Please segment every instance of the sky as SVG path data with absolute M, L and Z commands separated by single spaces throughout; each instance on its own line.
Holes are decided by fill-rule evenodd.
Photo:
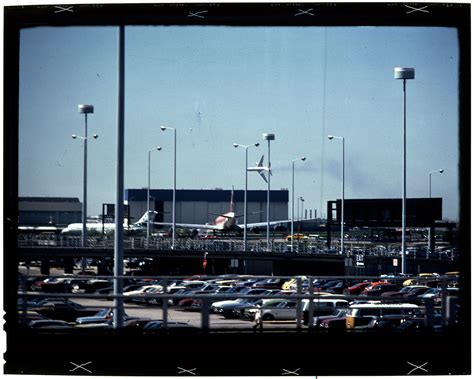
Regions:
M 443 218 L 457 221 L 459 212 L 458 159 L 458 79 L 459 49 L 456 29 L 428 27 L 299 27 L 129 26 L 125 31 L 125 188 L 143 188 L 147 186 L 147 152 L 161 145 L 162 151 L 153 151 L 151 161 L 151 188 L 173 188 L 173 132 L 160 130 L 160 125 L 177 128 L 177 189 L 245 188 L 245 150 L 233 148 L 232 143 L 248 145 L 260 142 L 260 146 L 249 148 L 249 164 L 253 165 L 263 154 L 267 162 L 267 143 L 262 138 L 262 133 L 275 133 L 275 141 L 271 141 L 272 189 L 291 188 L 291 161 L 305 155 L 307 161 L 295 163 L 295 197 L 303 196 L 307 209 L 317 209 L 319 215 L 326 216 L 326 201 L 341 198 L 342 143 L 338 140 L 328 141 L 327 134 L 345 137 L 345 198 L 400 198 L 402 193 L 403 135 L 403 83 L 393 77 L 394 67 L 415 67 L 415 79 L 407 81 L 407 197 L 428 197 L 430 171 L 444 168 L 444 174 L 432 174 L 432 197 L 443 197 Z M 84 116 L 78 113 L 78 104 L 94 104 L 95 111 L 88 119 L 88 132 L 100 136 L 88 142 L 88 215 L 99 215 L 102 203 L 115 203 L 117 104 L 117 49 L 118 27 L 39 27 L 22 30 L 20 39 L 19 196 L 54 196 L 82 198 L 83 142 L 70 136 L 84 134 Z M 249 189 L 266 190 L 266 183 L 255 173 L 249 173 Z

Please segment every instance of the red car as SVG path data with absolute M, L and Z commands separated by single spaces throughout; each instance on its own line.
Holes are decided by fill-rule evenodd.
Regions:
M 372 284 L 373 283 L 367 282 L 361 282 L 363 283 L 358 283 L 350 287 L 346 288 L 343 292 L 344 294 L 349 295 L 359 295 L 364 289 Z

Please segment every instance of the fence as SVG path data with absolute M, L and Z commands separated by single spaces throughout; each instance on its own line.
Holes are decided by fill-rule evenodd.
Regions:
M 124 249 L 146 249 L 158 251 L 167 251 L 171 250 L 180 251 L 234 252 L 244 252 L 244 240 L 232 239 L 203 240 L 187 238 L 180 238 L 175 241 L 175 246 L 172 246 L 172 242 L 169 238 L 145 237 L 124 237 Z M 18 247 L 66 248 L 82 248 L 82 237 L 55 235 L 37 235 L 19 234 L 18 239 Z M 291 253 L 291 246 L 289 242 L 278 240 L 271 240 L 268 247 L 265 240 L 248 240 L 247 245 L 247 252 Z M 339 255 L 340 251 L 333 249 L 327 249 L 322 242 L 309 240 L 295 243 L 294 252 L 298 254 L 317 255 L 325 254 L 334 255 Z M 346 246 L 346 254 L 362 253 L 367 256 L 399 258 L 401 251 L 396 249 L 368 248 L 357 248 L 352 250 L 350 246 Z M 407 252 L 407 257 L 414 257 L 422 259 L 458 260 L 458 253 L 452 248 L 450 251 L 429 253 L 418 251 Z M 114 249 L 114 238 L 106 236 L 88 237 L 88 247 L 98 249 Z
M 240 298 L 245 299 L 284 299 L 296 302 L 296 330 L 302 330 L 303 318 L 302 300 L 309 300 L 308 320 L 312 320 L 318 303 L 312 300 L 331 299 L 346 300 L 350 302 L 373 301 L 395 304 L 408 301 L 399 297 L 393 298 L 385 298 L 377 296 L 341 295 L 336 294 L 323 296 L 315 290 L 315 283 L 319 280 L 355 280 L 359 283 L 363 279 L 371 280 L 380 279 L 376 277 L 342 277 L 338 276 L 330 277 L 296 277 L 296 282 L 293 286 L 294 290 L 289 292 L 266 295 L 252 295 L 235 293 L 223 294 L 205 294 L 201 293 L 189 294 L 175 294 L 169 293 L 172 283 L 186 278 L 180 277 L 134 277 L 135 280 L 145 279 L 149 281 L 153 279 L 161 285 L 162 291 L 158 293 L 147 293 L 143 296 L 127 296 L 123 294 L 106 294 L 108 295 L 63 292 L 45 293 L 32 292 L 28 287 L 27 281 L 30 276 L 24 275 L 19 283 L 18 302 L 19 318 L 25 325 L 27 318 L 27 299 L 33 297 L 64 298 L 68 300 L 81 298 L 103 300 L 114 300 L 114 305 L 108 305 L 104 308 L 113 308 L 117 306 L 116 299 L 128 299 L 133 298 L 161 300 L 163 328 L 167 328 L 169 308 L 168 300 L 188 298 L 200 301 L 201 321 L 201 329 L 207 332 L 210 328 L 210 307 L 212 303 L 221 300 Z M 420 309 L 424 316 L 426 328 L 432 328 L 435 314 L 440 313 L 443 327 L 454 325 L 458 311 L 458 304 L 457 297 L 448 295 L 448 285 L 454 278 L 444 276 L 437 279 L 441 282 L 441 305 L 435 305 L 432 299 L 424 299 L 420 301 Z M 130 277 L 94 276 L 89 277 L 83 276 L 55 276 L 66 280 L 106 279 L 111 282 L 115 279 L 130 279 Z M 193 279 L 206 281 L 230 279 L 239 277 L 223 277 L 207 276 Z M 291 277 L 258 276 L 258 278 L 278 279 L 282 281 L 291 279 Z M 307 324 L 310 331 L 315 327 L 311 321 Z M 259 309 L 266 310 L 265 304 Z M 104 305 L 96 307 L 103 309 Z M 245 276 L 245 278 L 252 278 L 252 276 Z

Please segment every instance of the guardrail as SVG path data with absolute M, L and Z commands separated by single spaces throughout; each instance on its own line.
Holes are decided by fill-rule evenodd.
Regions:
M 202 240 L 187 238 L 176 239 L 174 248 L 170 239 L 153 237 L 124 237 L 124 249 L 145 249 L 163 251 L 175 250 L 180 251 L 235 252 L 244 252 L 244 244 L 243 240 L 231 239 Z M 82 237 L 57 235 L 49 236 L 35 236 L 21 233 L 18 237 L 18 247 L 59 248 L 82 248 Z M 271 240 L 269 247 L 265 240 L 248 240 L 247 245 L 247 252 L 260 252 L 287 253 L 291 252 L 291 244 L 285 241 Z M 306 240 L 294 243 L 294 252 L 298 254 L 322 254 L 341 255 L 338 250 L 325 248 L 323 242 Z M 394 249 L 390 250 L 377 248 L 360 248 L 352 249 L 347 245 L 346 250 L 347 255 L 362 254 L 378 257 L 400 257 L 401 251 Z M 448 260 L 457 260 L 459 255 L 452 250 L 448 253 L 444 252 L 427 253 L 423 252 L 407 252 L 406 256 L 410 258 Z M 88 237 L 88 247 L 96 249 L 114 249 L 114 237 L 98 236 L 96 237 Z
M 316 304 L 313 300 L 320 299 L 337 299 L 352 302 L 359 300 L 366 301 L 373 300 L 391 304 L 410 301 L 401 297 L 387 298 L 376 296 L 345 295 L 333 294 L 323 296 L 316 291 L 314 284 L 316 279 L 345 280 L 352 279 L 358 281 L 379 279 L 379 277 L 345 277 L 341 276 L 321 277 L 323 276 L 296 277 L 296 283 L 294 287 L 294 291 L 282 294 L 262 295 L 252 295 L 235 293 L 227 294 L 174 294 L 168 293 L 170 284 L 174 281 L 186 279 L 190 281 L 189 277 L 134 277 L 134 279 L 155 279 L 162 287 L 162 292 L 146 294 L 141 296 L 127 296 L 123 294 L 112 294 L 102 295 L 94 294 L 58 292 L 54 293 L 41 293 L 28 291 L 27 280 L 31 276 L 23 275 L 18 290 L 19 304 L 19 312 L 20 320 L 26 320 L 27 304 L 27 299 L 34 296 L 71 299 L 80 298 L 108 300 L 114 300 L 114 305 L 105 307 L 99 305 L 98 308 L 116 308 L 116 299 L 126 299 L 135 298 L 153 300 L 161 299 L 163 326 L 166 330 L 169 310 L 168 300 L 190 298 L 201 301 L 201 329 L 205 331 L 209 330 L 210 324 L 210 307 L 212 303 L 221 300 L 240 298 L 249 299 L 288 299 L 296 302 L 296 329 L 301 331 L 303 318 L 302 300 L 309 300 L 308 320 L 313 320 Z M 425 319 L 426 328 L 432 328 L 435 312 L 441 312 L 442 326 L 446 327 L 454 325 L 458 306 L 457 297 L 448 295 L 448 283 L 454 279 L 448 276 L 443 276 L 438 278 L 441 282 L 441 306 L 436 306 L 432 299 L 419 299 L 420 307 Z M 78 280 L 97 279 L 106 279 L 110 281 L 116 280 L 131 279 L 127 276 L 114 277 L 110 276 L 78 276 L 62 275 L 55 278 L 65 278 Z M 203 281 L 214 279 L 224 280 L 229 278 L 210 276 L 205 276 L 194 279 Z M 266 278 L 288 280 L 293 277 L 260 276 L 257 278 Z M 315 326 L 310 321 L 307 327 L 311 330 Z M 263 310 L 267 309 L 264 305 L 259 309 Z M 249 306 L 250 309 L 256 306 Z

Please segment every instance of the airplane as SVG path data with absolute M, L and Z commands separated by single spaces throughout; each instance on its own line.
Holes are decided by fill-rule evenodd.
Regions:
M 113 234 L 115 230 L 115 223 L 111 223 L 109 222 L 105 223 L 97 222 L 92 223 L 86 223 L 87 232 L 91 235 L 101 235 L 103 232 L 107 235 Z M 146 232 L 148 216 L 148 212 L 145 213 L 137 222 L 130 225 L 127 223 L 123 223 L 124 232 L 128 234 L 136 234 Z M 64 235 L 82 235 L 83 223 L 71 223 L 66 228 L 62 229 L 61 234 Z
M 176 223 L 175 224 L 177 228 L 188 228 L 197 230 L 204 229 L 221 232 L 234 231 L 240 231 L 244 229 L 244 225 L 238 225 L 238 218 L 244 215 L 236 215 L 234 210 L 233 193 L 233 189 L 232 187 L 231 195 L 230 208 L 228 212 L 223 214 L 218 215 L 212 223 L 204 224 L 198 224 Z M 247 223 L 247 229 L 253 230 L 257 230 L 262 227 L 267 226 L 267 222 L 259 222 L 255 223 Z M 291 222 L 291 220 L 281 220 L 277 221 L 271 221 L 269 225 L 279 225 Z M 154 225 L 172 226 L 173 224 L 169 222 L 155 222 Z M 256 166 L 263 171 L 267 169 L 260 166 Z M 261 160 L 262 162 L 263 156 Z
M 253 167 L 249 167 L 248 166 L 247 171 L 256 171 L 263 179 L 267 184 L 268 182 L 268 181 L 265 175 L 265 171 L 272 175 L 271 169 L 272 168 L 263 166 L 263 162 L 264 156 L 263 154 L 262 156 L 259 161 L 259 162 L 256 163 L 257 166 Z

